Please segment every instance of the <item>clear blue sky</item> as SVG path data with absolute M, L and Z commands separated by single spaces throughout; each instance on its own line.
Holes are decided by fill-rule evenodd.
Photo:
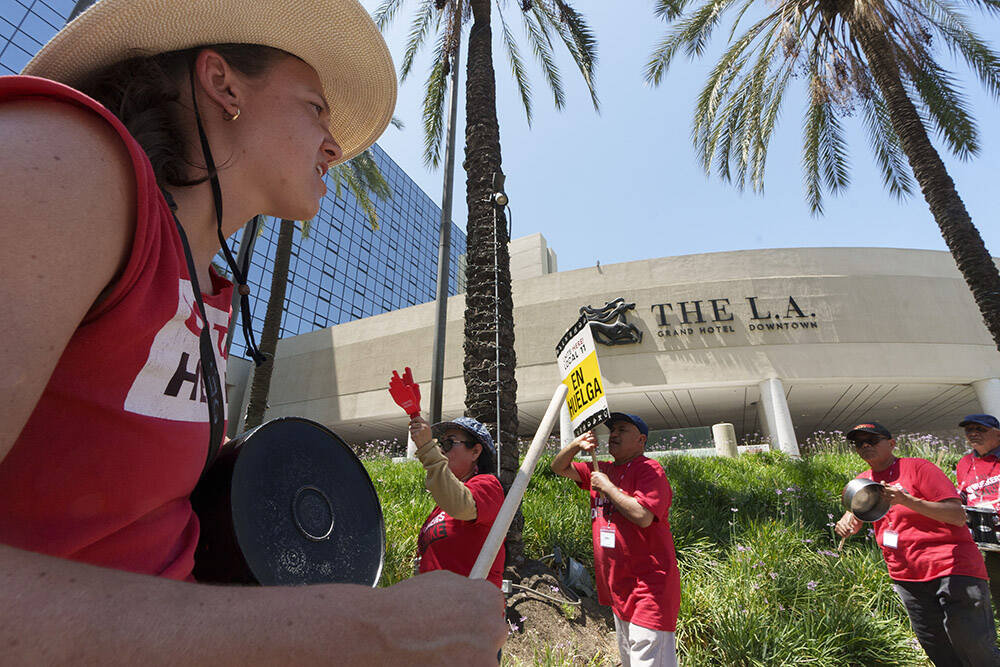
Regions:
M 564 51 L 559 54 L 569 104 L 559 113 L 536 65 L 531 66 L 535 119 L 529 129 L 494 26 L 494 50 L 498 79 L 498 105 L 504 170 L 512 208 L 515 237 L 541 232 L 558 255 L 560 270 L 673 255 L 759 248 L 835 246 L 869 246 L 947 249 L 919 191 L 901 203 L 887 195 L 870 153 L 859 118 L 847 118 L 853 181 L 844 196 L 825 198 L 826 215 L 813 218 L 805 202 L 800 164 L 802 120 L 805 100 L 798 81 L 787 96 L 770 149 L 763 195 L 740 191 L 701 170 L 689 137 L 694 100 L 726 40 L 728 23 L 718 30 L 707 57 L 693 61 L 678 59 L 659 88 L 647 88 L 642 79 L 643 64 L 667 27 L 653 16 L 651 1 L 577 4 L 592 25 L 599 42 L 597 85 L 602 104 L 600 115 L 595 113 L 578 72 Z M 966 163 L 953 158 L 936 142 L 959 192 L 992 254 L 1000 256 L 1000 226 L 997 221 L 1000 162 L 1000 107 L 966 70 L 958 68 L 980 129 L 981 154 Z M 441 202 L 442 172 L 423 167 L 421 105 L 430 52 L 427 48 L 407 81 L 401 86 L 396 114 L 407 126 L 401 131 L 390 127 L 378 142 L 437 204 Z M 454 220 L 463 228 L 466 217 L 464 175 L 461 164 L 464 141 L 464 94 L 460 106 Z M 398 64 L 415 2 L 409 1 L 398 15 L 386 39 Z M 973 23 L 997 50 L 1000 46 L 1000 21 L 977 14 Z M 509 3 L 508 18 L 522 40 L 516 3 Z M 463 41 L 461 89 L 464 93 L 465 45 Z M 362 0 L 371 11 L 379 1 Z

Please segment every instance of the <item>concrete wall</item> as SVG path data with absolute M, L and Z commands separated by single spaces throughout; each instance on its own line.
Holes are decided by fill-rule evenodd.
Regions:
M 947 252 L 856 248 L 823 248 L 726 252 L 631 262 L 532 277 L 514 282 L 518 396 L 523 431 L 531 432 L 559 379 L 554 360 L 554 346 L 585 304 L 597 307 L 619 296 L 637 305 L 627 318 L 642 332 L 642 343 L 598 348 L 607 391 L 622 409 L 644 407 L 653 427 L 711 425 L 711 404 L 732 401 L 729 411 L 754 407 L 757 383 L 768 378 L 781 378 L 794 409 L 797 395 L 804 395 L 799 411 L 827 410 L 849 386 L 884 387 L 898 411 L 922 400 L 921 386 L 935 396 L 951 385 L 966 387 L 974 380 L 1000 376 L 1000 360 L 970 294 Z M 297 414 L 326 423 L 348 438 L 381 437 L 398 433 L 406 420 L 384 389 L 393 370 L 409 365 L 419 383 L 429 382 L 434 304 L 424 304 L 284 340 L 279 345 L 268 417 Z M 450 298 L 443 412 L 450 417 L 463 410 L 462 347 L 464 296 Z M 952 400 L 958 410 L 975 397 L 970 392 Z M 794 419 L 817 419 L 792 410 Z
M 555 253 L 547 245 L 547 241 L 541 233 L 531 235 L 512 240 L 508 245 L 510 257 L 510 270 L 512 281 L 522 280 L 541 276 L 556 272 L 557 262 Z

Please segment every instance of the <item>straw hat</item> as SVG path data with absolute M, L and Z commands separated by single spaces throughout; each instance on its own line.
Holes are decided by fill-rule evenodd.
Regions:
M 330 131 L 343 150 L 344 161 L 354 157 L 374 143 L 389 123 L 396 98 L 396 75 L 388 48 L 370 17 L 357 0 L 100 0 L 64 27 L 27 64 L 21 74 L 48 78 L 71 86 L 80 84 L 90 73 L 140 53 L 154 54 L 211 44 L 244 43 L 269 46 L 290 52 L 312 66 L 318 72 L 331 110 Z

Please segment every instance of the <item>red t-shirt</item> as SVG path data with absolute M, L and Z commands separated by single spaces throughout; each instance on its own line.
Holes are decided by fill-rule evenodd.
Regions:
M 479 474 L 466 481 L 465 485 L 471 492 L 476 506 L 477 516 L 474 520 L 464 521 L 453 518 L 436 505 L 421 528 L 418 539 L 419 573 L 437 570 L 447 570 L 468 577 L 504 500 L 503 489 L 498 479 L 490 474 Z M 502 584 L 502 577 L 505 560 L 505 550 L 502 544 L 486 578 L 499 588 Z
M 188 499 L 205 463 L 209 436 L 208 413 L 200 371 L 198 334 L 201 324 L 174 220 L 157 186 L 148 157 L 120 122 L 98 103 L 70 88 L 44 79 L 14 76 L 0 78 L 0 103 L 28 99 L 55 100 L 93 111 L 117 131 L 130 155 L 137 185 L 135 229 L 127 265 L 103 301 L 86 315 L 65 348 L 36 407 L 8 455 L 0 463 L 0 542 L 20 548 L 113 568 L 179 579 L 190 578 L 199 525 Z M 232 284 L 213 274 L 212 294 L 203 296 L 221 373 L 225 373 L 223 346 L 228 325 Z
M 962 575 L 987 579 L 984 561 L 966 525 L 954 526 L 932 519 L 900 505 L 893 505 L 885 516 L 874 524 L 877 543 L 881 546 L 890 577 L 899 581 L 928 581 L 950 575 Z M 900 458 L 887 469 L 881 472 L 863 471 L 858 477 L 886 483 L 903 490 L 916 498 L 936 502 L 958 497 L 954 485 L 935 464 L 921 458 Z M 897 546 L 893 548 L 885 544 L 886 530 L 897 534 Z
M 989 506 L 1000 511 L 1000 458 L 996 455 L 991 453 L 981 457 L 972 452 L 962 457 L 956 466 L 956 476 L 959 492 L 965 496 L 965 504 L 972 506 Z
M 599 496 L 590 486 L 591 468 L 583 463 L 574 461 L 573 466 L 581 478 L 579 487 L 590 491 L 590 498 L 596 578 L 600 604 L 609 605 L 621 620 L 649 629 L 675 632 L 680 602 L 680 583 L 669 519 L 672 490 L 660 463 L 641 455 L 625 464 L 615 465 L 611 462 L 599 462 L 599 470 L 608 476 L 611 482 L 654 515 L 654 520 L 648 527 L 642 528 L 617 511 L 611 502 Z

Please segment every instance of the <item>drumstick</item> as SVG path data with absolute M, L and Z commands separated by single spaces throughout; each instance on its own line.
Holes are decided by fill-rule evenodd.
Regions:
M 564 384 L 559 384 L 541 421 L 533 440 L 526 453 L 521 466 L 500 509 L 475 563 L 469 575 L 469 579 L 485 579 L 494 561 L 520 503 L 543 448 L 568 393 L 568 387 Z
M 837 549 L 838 553 L 841 552 L 842 549 L 846 541 L 846 540 L 849 536 L 849 534 L 845 534 L 841 539 L 838 545 Z

